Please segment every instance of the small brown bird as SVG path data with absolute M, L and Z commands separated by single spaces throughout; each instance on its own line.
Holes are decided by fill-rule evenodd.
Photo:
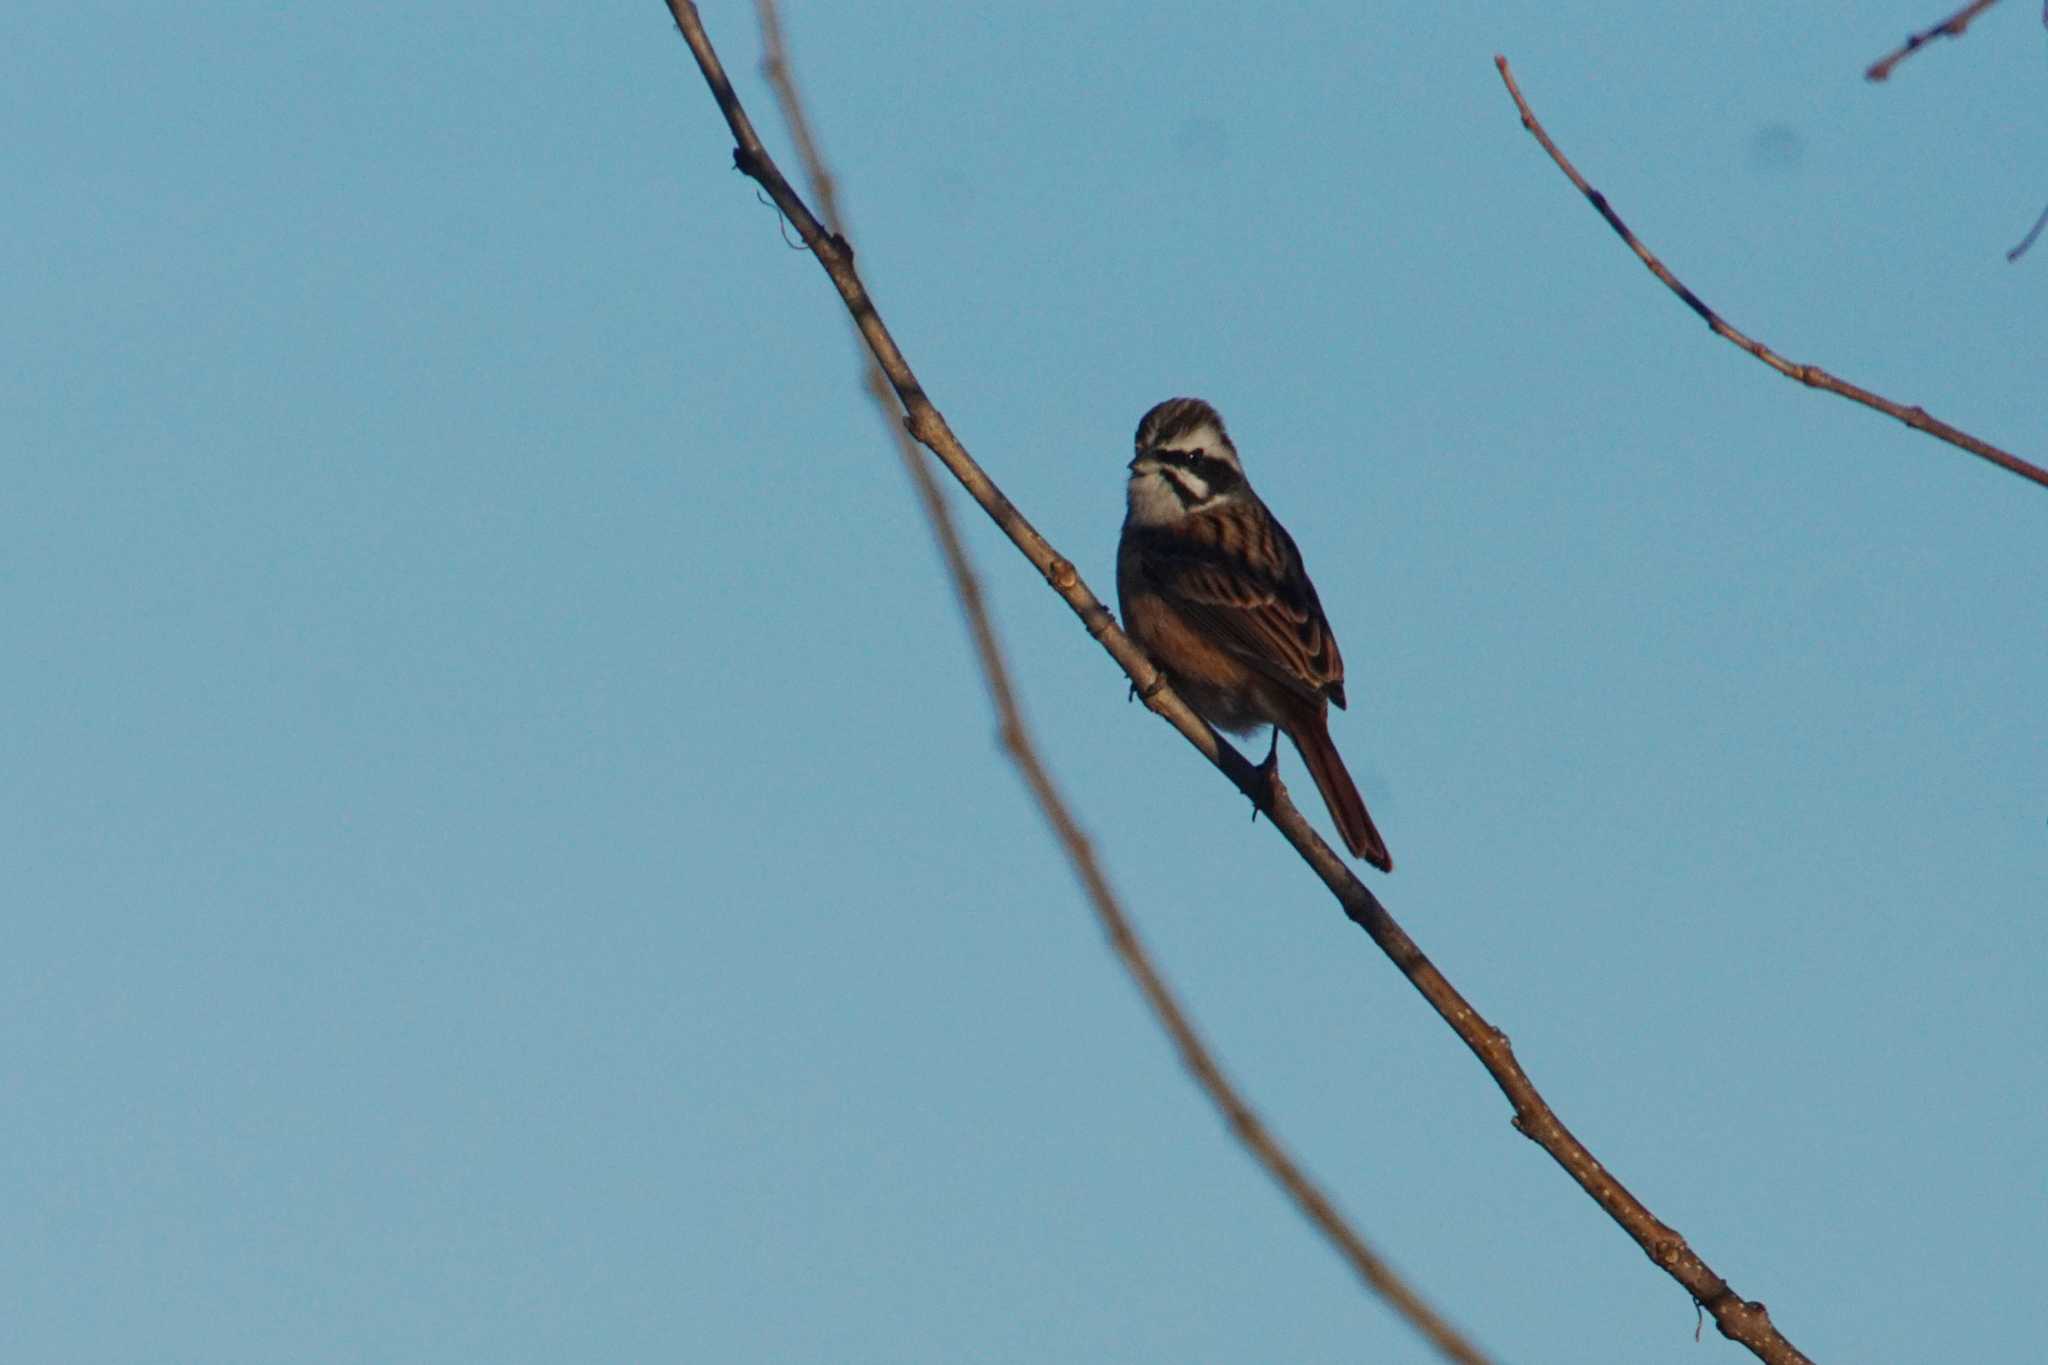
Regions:
M 1275 727 L 1267 766 L 1276 760 L 1278 734 L 1285 730 L 1306 764 L 1350 853 L 1389 873 L 1392 859 L 1327 732 L 1328 706 L 1345 707 L 1344 663 L 1294 540 L 1251 488 L 1219 414 L 1203 400 L 1176 397 L 1151 408 L 1138 427 L 1118 559 L 1118 589 L 1124 628 L 1148 653 L 1179 695 L 1211 725 L 1243 736 L 1266 724 Z

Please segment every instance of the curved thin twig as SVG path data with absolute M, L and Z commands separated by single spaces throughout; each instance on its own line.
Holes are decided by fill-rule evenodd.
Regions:
M 1939 37 L 1960 37 L 1975 19 L 1998 0 L 1973 0 L 1969 4 L 1936 25 L 1908 37 L 1902 45 L 1874 63 L 1866 71 L 1866 80 L 1880 82 L 1887 79 L 1895 66 L 1927 43 Z
M 1590 186 L 1547 134 L 1520 91 L 1505 56 L 1495 56 L 1496 66 L 1519 112 L 1522 123 L 1571 182 L 1652 273 L 1721 336 L 1785 376 L 1813 388 L 1828 391 L 1874 409 L 2047 488 L 2048 471 L 1935 418 L 1918 406 L 1904 406 L 1836 377 L 1817 366 L 1790 361 L 1733 327 L 1675 276 L 1624 223 L 1602 193 Z
M 665 0 L 735 138 L 734 164 L 766 190 L 817 257 L 905 408 L 909 432 L 938 458 L 1076 614 L 1085 629 L 1113 658 L 1154 713 L 1167 721 L 1261 810 L 1333 893 L 1349 919 L 1365 931 L 1469 1048 L 1512 1104 L 1516 1129 L 1543 1148 L 1648 1254 L 1715 1318 L 1719 1330 L 1771 1365 L 1803 1365 L 1809 1360 L 1777 1332 L 1763 1303 L 1743 1299 L 1694 1252 L 1679 1233 L 1659 1220 L 1604 1167 L 1558 1118 L 1515 1059 L 1510 1041 L 1463 998 L 1299 811 L 1282 784 L 1269 778 L 1190 711 L 1083 581 L 968 454 L 921 388 L 854 269 L 852 249 L 841 236 L 826 231 L 768 157 L 717 60 L 690 0 Z
M 1189 1071 L 1240 1142 L 1361 1277 L 1448 1360 L 1465 1365 L 1487 1365 L 1487 1358 L 1433 1310 L 1361 1237 L 1244 1100 L 1210 1052 L 1141 941 L 1080 828 L 1039 755 L 1017 699 L 1003 651 L 974 569 L 937 483 L 904 426 L 887 381 L 873 357 L 863 351 L 864 384 L 882 412 L 942 554 L 999 723 L 1001 741 L 1054 832 L 1112 946 Z M 812 132 L 789 64 L 775 0 L 756 0 L 764 47 L 762 69 L 780 104 L 822 218 L 834 234 L 845 230 L 834 183 Z
M 2031 248 L 2048 223 L 2048 208 L 2044 208 L 2041 214 L 2020 242 L 2006 253 L 2007 262 L 2015 262 Z

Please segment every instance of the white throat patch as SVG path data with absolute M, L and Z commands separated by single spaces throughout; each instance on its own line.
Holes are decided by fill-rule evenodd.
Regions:
M 1140 462 L 1131 472 L 1127 487 L 1127 506 L 1129 519 L 1139 525 L 1160 525 L 1177 521 L 1187 516 L 1190 503 L 1198 505 L 1209 497 L 1208 484 L 1190 471 L 1147 460 Z

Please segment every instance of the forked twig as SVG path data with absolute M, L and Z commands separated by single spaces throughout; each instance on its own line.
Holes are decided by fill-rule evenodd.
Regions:
M 1558 1118 L 1515 1059 L 1510 1041 L 1463 998 L 1351 870 L 1323 841 L 1284 791 L 1194 714 L 1123 632 L 1067 559 L 1059 555 L 974 461 L 924 393 L 854 269 L 851 249 L 842 237 L 823 228 L 766 153 L 715 56 L 691 0 L 665 0 L 735 138 L 735 166 L 762 186 L 797 229 L 831 280 L 905 409 L 910 433 L 936 456 L 1075 613 L 1088 633 L 1111 655 L 1152 711 L 1168 722 L 1260 809 L 1323 881 L 1351 921 L 1365 931 L 1476 1056 L 1511 1103 L 1515 1128 L 1543 1148 L 1651 1257 L 1715 1318 L 1719 1331 L 1773 1365 L 1808 1361 L 1774 1327 L 1763 1304 L 1743 1299 L 1697 1255 L 1676 1231 L 1660 1221 L 1604 1167 Z
M 1880 82 L 1886 80 L 1895 66 L 1927 43 L 1939 37 L 1960 37 L 1975 18 L 1998 0 L 1974 0 L 1948 18 L 1925 30 L 1912 35 L 1899 47 L 1874 63 L 1866 71 L 1866 80 Z
M 1210 1052 L 1152 960 L 1040 756 L 1019 706 L 1004 654 L 973 567 L 936 482 L 902 422 L 887 381 L 873 356 L 863 351 L 864 384 L 882 412 L 940 548 L 997 716 L 1003 747 L 1020 772 L 1067 857 L 1117 955 L 1197 1083 L 1227 1121 L 1230 1130 L 1360 1276 L 1447 1359 L 1467 1365 L 1486 1365 L 1486 1358 L 1422 1300 L 1359 1235 L 1245 1101 Z M 775 0 L 756 0 L 763 41 L 763 73 L 776 95 L 823 219 L 833 233 L 843 235 L 845 225 L 833 181 L 810 127 L 788 60 Z
M 1721 336 L 1785 376 L 1813 388 L 1824 390 L 1874 409 L 2044 487 L 2048 487 L 2048 471 L 1935 418 L 1918 406 L 1904 406 L 1843 380 L 1814 365 L 1791 362 L 1733 327 L 1676 277 L 1625 224 L 1602 193 L 1590 186 L 1547 134 L 1520 91 L 1505 57 L 1495 56 L 1497 67 L 1524 125 L 1568 179 L 1655 276 Z

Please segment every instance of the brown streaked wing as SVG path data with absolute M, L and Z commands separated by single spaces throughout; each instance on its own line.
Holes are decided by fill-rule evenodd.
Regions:
M 1191 519 L 1187 527 L 1200 537 L 1152 536 L 1141 560 L 1158 588 L 1209 636 L 1275 680 L 1311 697 L 1326 693 L 1342 707 L 1344 670 L 1340 652 L 1293 541 L 1276 521 L 1267 521 L 1272 534 L 1258 536 L 1257 545 L 1238 545 L 1244 524 L 1228 518 L 1203 516 Z

